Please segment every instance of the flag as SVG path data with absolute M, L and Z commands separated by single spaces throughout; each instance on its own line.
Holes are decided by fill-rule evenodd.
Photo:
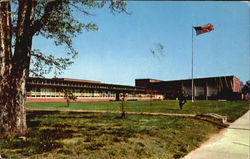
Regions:
M 195 29 L 196 33 L 196 35 L 198 35 L 209 32 L 213 30 L 214 30 L 214 26 L 212 24 L 208 24 L 203 26 L 192 27 Z

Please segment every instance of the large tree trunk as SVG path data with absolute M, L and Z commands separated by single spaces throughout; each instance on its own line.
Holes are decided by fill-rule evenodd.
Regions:
M 25 105 L 26 87 L 26 80 L 28 73 L 30 61 L 32 41 L 33 34 L 31 33 L 30 28 L 31 18 L 33 13 L 33 9 L 31 3 L 27 0 L 20 0 L 19 3 L 19 8 L 16 35 L 16 39 L 14 55 L 12 55 L 11 44 L 11 39 L 12 35 L 11 31 L 10 6 L 10 2 L 6 1 L 0 3 L 0 55 L 0 66 L 1 70 L 0 77 L 0 134 L 5 135 L 12 135 L 16 134 L 25 133 L 27 128 L 26 121 Z
M 13 98 L 14 90 L 17 88 L 12 85 L 11 68 L 12 70 L 11 57 L 12 59 L 11 43 L 11 27 L 10 2 L 5 1 L 7 2 L 1 2 L 0 5 L 0 45 L 0 66 L 1 70 L 0 75 L 0 133 L 3 134 L 8 134 L 21 133 L 25 132 L 26 128 L 26 120 L 24 124 L 22 112 L 19 110 L 24 110 L 22 106 L 16 106 L 14 101 Z
M 10 77 L 10 82 L 2 82 L 1 85 L 2 89 L 0 94 L 1 98 L 0 103 L 1 110 L 0 111 L 0 134 L 3 135 L 7 135 L 22 134 L 26 132 L 27 127 L 26 123 L 25 104 L 25 84 L 21 81 L 16 83 L 16 85 L 13 85 L 14 81 Z

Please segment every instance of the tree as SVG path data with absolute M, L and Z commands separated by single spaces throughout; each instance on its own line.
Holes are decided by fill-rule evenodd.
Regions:
M 121 118 L 125 118 L 125 103 L 126 93 L 122 93 L 122 98 L 120 107 L 121 113 Z
M 86 15 L 90 15 L 89 10 L 93 8 L 100 8 L 109 3 L 110 10 L 114 13 L 126 12 L 126 4 L 122 1 L 113 1 L 77 0 L 1 0 L 0 5 L 0 135 L 11 135 L 21 133 L 25 133 L 27 128 L 26 121 L 25 105 L 26 87 L 26 80 L 30 73 L 36 76 L 41 76 L 46 73 L 56 70 L 55 72 L 60 74 L 60 72 L 73 62 L 70 60 L 77 55 L 77 51 L 73 49 L 72 39 L 85 30 L 96 30 L 98 29 L 96 25 L 92 23 L 84 23 L 74 17 L 75 12 L 81 13 Z M 55 45 L 62 45 L 69 49 L 68 50 L 67 54 L 72 55 L 64 58 L 57 58 L 52 55 L 46 55 L 38 50 L 32 48 L 33 36 L 42 36 L 48 39 L 54 39 Z M 43 67 L 45 63 L 48 67 Z
M 245 85 L 243 86 L 242 91 L 243 96 L 243 100 L 247 100 L 247 96 L 250 92 L 250 81 L 247 81 Z
M 71 99 L 73 101 L 75 101 L 77 100 L 77 98 L 73 93 L 73 92 L 67 89 L 66 89 L 64 90 L 63 91 L 64 97 L 66 100 L 68 108 L 70 104 Z
M 154 93 L 150 92 L 150 106 L 154 105 L 153 104 L 153 94 Z

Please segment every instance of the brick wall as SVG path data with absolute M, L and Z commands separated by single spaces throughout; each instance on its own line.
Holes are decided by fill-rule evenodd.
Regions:
M 234 77 L 233 78 L 233 92 L 241 92 L 240 81 L 238 78 Z

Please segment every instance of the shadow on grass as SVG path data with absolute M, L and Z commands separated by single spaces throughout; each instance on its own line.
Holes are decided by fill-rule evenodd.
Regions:
M 174 110 L 172 111 L 181 110 L 179 108 L 167 108 L 163 110 Z
M 63 112 L 55 110 L 51 111 L 48 111 L 44 110 L 42 111 L 38 111 L 28 112 L 26 117 L 28 121 L 29 120 L 36 118 L 34 117 L 44 118 L 48 118 L 48 115 L 56 115 L 56 118 L 65 119 L 71 119 L 69 118 L 75 119 L 79 119 L 77 118 L 82 119 L 80 118 L 85 119 L 91 119 L 98 118 L 98 116 L 91 112 Z M 102 115 L 102 117 L 106 117 L 106 115 Z M 90 116 L 85 116 L 88 115 Z M 59 114 L 61 115 L 58 115 Z
M 93 115 L 94 116 L 57 116 L 57 118 L 64 119 L 95 119 L 99 118 L 97 117 Z
M 28 119 L 26 120 L 33 119 L 36 117 L 39 117 L 44 115 L 48 115 L 57 114 L 61 111 L 33 111 L 31 112 L 27 112 L 26 118 Z
M 70 106 L 64 105 L 59 105 L 61 106 L 56 106 L 56 108 L 62 108 L 60 107 L 65 108 L 70 108 Z
M 27 124 L 28 129 L 30 127 L 34 128 L 40 126 L 41 125 L 41 121 L 28 121 Z
M 36 154 L 40 154 L 45 152 L 49 152 L 57 148 L 61 148 L 64 145 L 56 140 L 67 138 L 72 138 L 74 133 L 76 133 L 76 131 L 72 130 L 64 130 L 57 128 L 53 128 L 39 129 L 35 127 L 36 128 L 31 128 L 28 133 L 23 136 L 19 136 L 9 137 L 0 138 L 0 147 L 3 149 L 16 149 L 16 152 L 21 154 L 25 156 L 28 156 Z

